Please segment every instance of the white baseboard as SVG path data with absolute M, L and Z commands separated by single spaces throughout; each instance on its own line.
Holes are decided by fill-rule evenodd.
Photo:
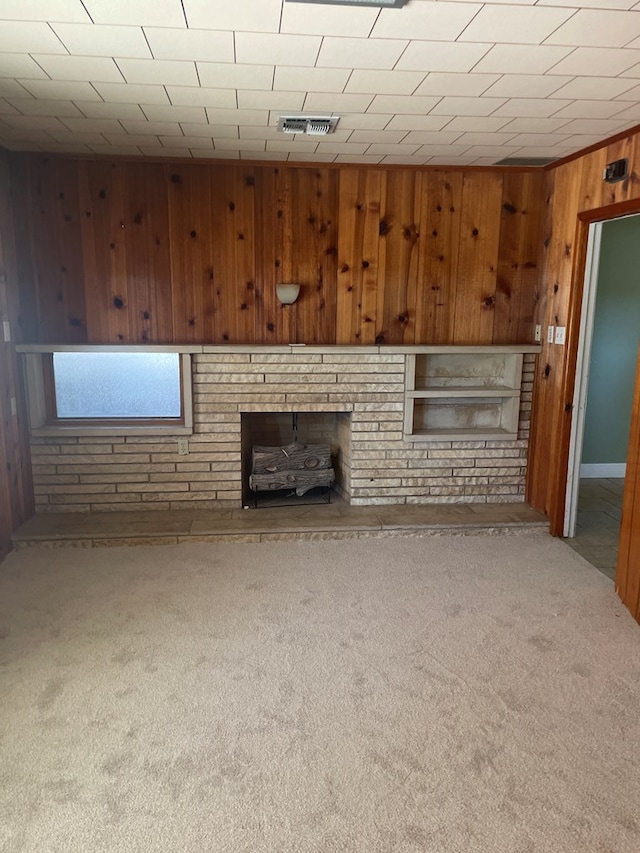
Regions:
M 624 478 L 626 473 L 626 463 L 605 463 L 601 464 L 581 464 L 580 469 L 580 478 Z

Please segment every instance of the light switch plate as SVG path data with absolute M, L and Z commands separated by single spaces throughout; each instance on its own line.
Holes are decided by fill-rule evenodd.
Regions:
M 535 326 L 535 330 L 534 339 L 536 342 L 540 342 L 542 337 L 542 327 L 539 323 Z
M 3 330 L 4 342 L 10 342 L 11 338 L 10 330 L 10 326 L 9 322 L 5 320 L 4 322 L 3 320 Z
M 553 326 L 548 326 L 547 337 L 547 342 L 551 344 L 554 343 L 554 337 L 555 327 Z
M 564 345 L 565 343 L 566 327 L 562 326 L 556 326 L 555 331 L 555 343 L 559 345 Z

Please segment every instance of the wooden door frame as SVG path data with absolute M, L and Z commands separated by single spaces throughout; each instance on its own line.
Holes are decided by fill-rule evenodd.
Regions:
M 633 214 L 640 213 L 640 199 L 635 199 L 588 210 L 578 212 L 574 242 L 576 252 L 572 272 L 566 334 L 566 350 L 558 406 L 558 464 L 552 474 L 549 517 L 550 525 L 550 533 L 554 536 L 562 536 L 564 531 L 565 508 L 576 375 L 580 333 L 584 283 L 586 269 L 589 229 L 592 223 L 606 221 Z

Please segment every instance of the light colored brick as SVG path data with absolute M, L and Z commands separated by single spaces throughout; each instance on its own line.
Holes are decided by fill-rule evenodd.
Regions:
M 117 489 L 118 493 L 129 493 L 138 492 L 141 494 L 148 492 L 168 491 L 166 482 L 159 483 L 155 482 L 148 482 L 146 483 L 117 483 Z M 171 491 L 188 491 L 189 486 L 188 482 L 171 483 Z

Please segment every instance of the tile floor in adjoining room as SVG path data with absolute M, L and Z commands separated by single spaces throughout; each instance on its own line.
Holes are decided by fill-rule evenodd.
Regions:
M 624 478 L 599 478 L 597 479 L 580 479 L 577 523 L 575 539 L 564 539 L 568 545 L 611 579 L 615 579 Z

